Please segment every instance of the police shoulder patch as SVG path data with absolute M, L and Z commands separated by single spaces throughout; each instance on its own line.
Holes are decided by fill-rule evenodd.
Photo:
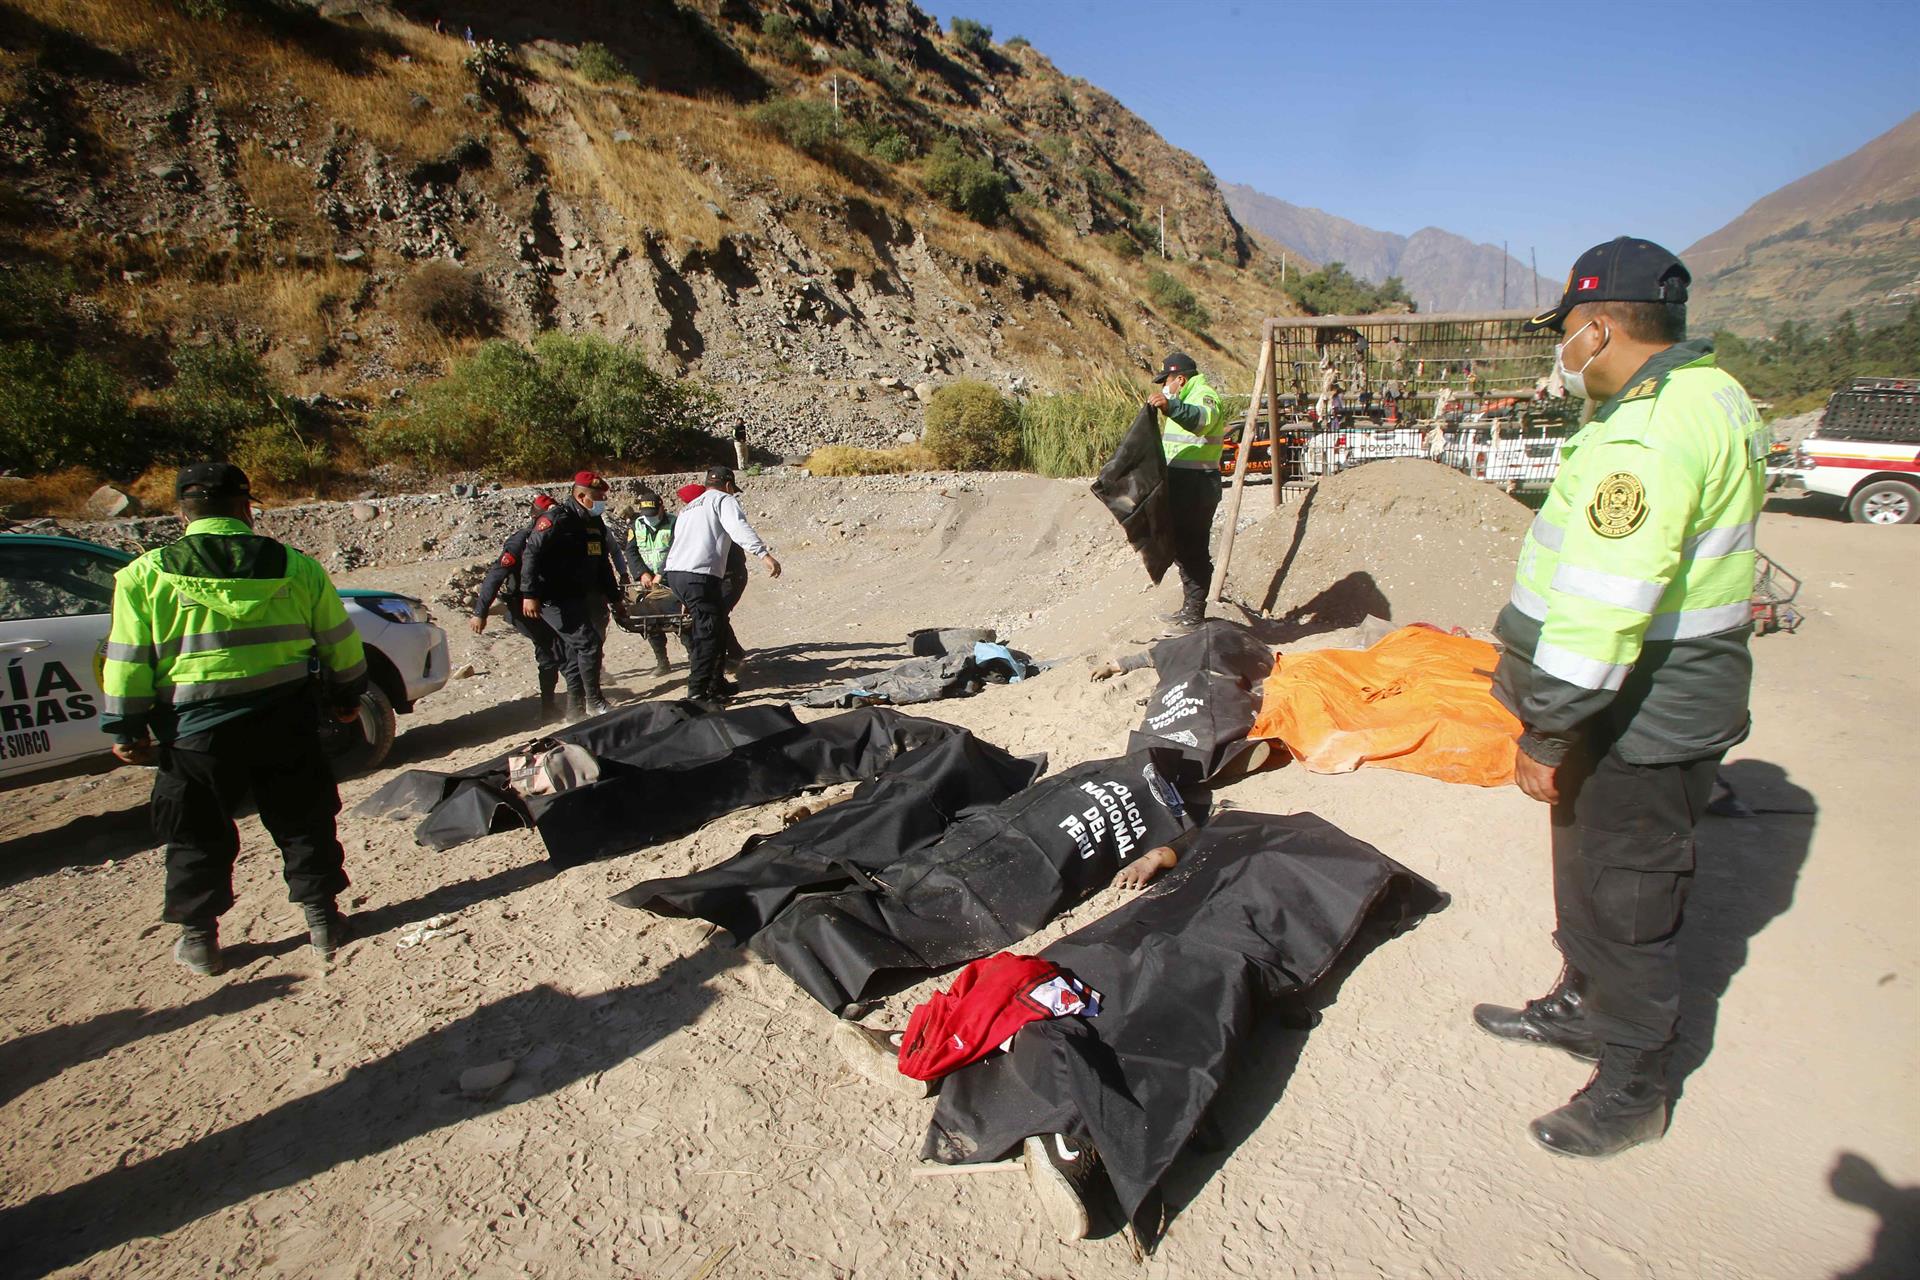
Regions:
M 1656 377 L 1649 377 L 1626 391 L 1621 397 L 1622 400 L 1632 400 L 1654 395 L 1659 388 L 1660 379 Z
M 553 528 L 553 522 L 551 518 L 543 516 L 536 521 L 535 526 L 536 530 L 541 531 L 545 531 Z
M 516 558 L 512 552 L 504 552 L 500 560 L 501 565 L 507 567 L 512 567 L 516 562 Z
M 1644 524 L 1648 511 L 1644 485 L 1633 473 L 1619 470 L 1607 476 L 1596 486 L 1593 498 L 1585 510 L 1589 525 L 1600 536 L 1608 538 L 1623 538 L 1635 532 Z

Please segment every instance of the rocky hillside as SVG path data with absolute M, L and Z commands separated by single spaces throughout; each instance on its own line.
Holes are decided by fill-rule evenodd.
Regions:
M 1222 189 L 1231 212 L 1241 223 L 1316 264 L 1340 261 L 1358 278 L 1377 284 L 1397 275 L 1423 311 L 1497 310 L 1501 308 L 1504 257 L 1507 307 L 1517 309 L 1533 306 L 1535 277 L 1526 265 L 1492 245 L 1478 244 L 1440 228 L 1426 227 L 1408 237 L 1373 229 L 1315 208 L 1298 206 L 1243 185 L 1225 184 Z M 1539 296 L 1543 300 L 1559 296 L 1551 280 L 1539 278 Z
M 1920 112 L 1853 153 L 1757 201 L 1737 219 L 1686 249 L 1682 255 L 1695 276 L 1693 318 L 1705 325 L 1750 334 L 1768 333 L 1782 319 L 1825 321 L 1851 309 L 1865 328 L 1888 322 L 1920 299 Z
M 1260 317 L 1283 307 L 1269 283 L 1275 263 L 1242 232 L 1211 173 L 1098 88 L 1062 74 L 1031 46 L 958 43 L 906 0 L 593 0 L 538 7 L 497 0 L 13 0 L 0 6 L 0 267 L 61 272 L 78 310 L 112 333 L 103 346 L 149 389 L 166 382 L 171 345 L 235 340 L 258 352 L 289 389 L 371 408 L 396 399 L 490 333 L 522 339 L 548 327 L 634 341 L 671 371 L 709 383 L 776 453 L 835 440 L 878 443 L 919 425 L 914 389 L 965 375 L 1017 386 L 1069 386 L 1097 370 L 1141 370 L 1171 346 L 1188 347 L 1229 385 L 1244 381 Z M 1010 200 L 998 217 L 969 216 L 949 177 L 993 178 Z M 1205 314 L 1150 303 L 1147 277 L 1160 268 L 1192 292 Z M 1141 258 L 1164 204 L 1171 262 Z

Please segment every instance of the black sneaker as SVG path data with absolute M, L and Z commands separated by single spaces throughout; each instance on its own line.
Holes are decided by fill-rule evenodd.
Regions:
M 205 976 L 212 976 L 221 971 L 222 959 L 215 926 L 183 925 L 173 952 L 175 961 L 192 972 Z
M 1027 1137 L 1023 1145 L 1024 1160 L 1036 1200 L 1063 1243 L 1086 1239 L 1092 1227 L 1088 1202 L 1100 1158 L 1089 1142 L 1070 1140 L 1065 1134 L 1051 1133 Z
M 324 958 L 329 958 L 351 938 L 351 931 L 347 920 L 332 902 L 304 904 L 303 909 L 312 947 Z
M 899 1070 L 898 1061 L 904 1032 L 865 1027 L 850 1020 L 836 1023 L 833 1034 L 835 1044 L 848 1066 L 863 1076 L 912 1098 L 926 1098 L 931 1091 L 928 1083 L 904 1074 Z

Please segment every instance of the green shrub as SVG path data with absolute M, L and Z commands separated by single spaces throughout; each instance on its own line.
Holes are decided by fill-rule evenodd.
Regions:
M 819 158 L 825 158 L 835 145 L 837 120 L 832 105 L 825 100 L 814 98 L 774 98 L 755 107 L 752 112 L 753 120 L 793 148 Z
M 1132 234 L 1123 230 L 1115 230 L 1104 234 L 1100 238 L 1102 244 L 1111 252 L 1121 257 L 1131 259 L 1140 259 L 1143 255 L 1142 247 Z
M 78 288 L 71 268 L 27 265 L 19 267 L 0 267 L 0 339 L 23 339 L 44 342 L 68 336 L 73 328 L 73 317 L 68 308 L 68 299 Z
M 164 439 L 156 454 L 186 458 L 218 458 L 227 456 L 244 431 L 280 420 L 283 410 L 267 371 L 253 352 L 233 343 L 216 343 L 205 347 L 177 349 L 173 354 L 175 381 L 158 397 L 158 408 L 165 424 Z
M 388 412 L 376 425 L 369 445 L 380 456 L 411 459 L 432 468 L 486 467 L 504 475 L 534 477 L 568 470 L 588 461 L 670 463 L 709 461 L 715 443 L 702 426 L 720 407 L 711 392 L 654 372 L 637 349 L 594 336 L 547 332 L 527 348 L 502 340 L 490 340 L 455 362 L 447 376 L 423 388 L 409 407 Z
M 447 337 L 482 337 L 497 332 L 500 316 L 493 289 L 480 275 L 450 262 L 439 259 L 419 267 L 395 290 L 395 311 Z
M 1211 317 L 1189 287 L 1163 270 L 1155 269 L 1149 273 L 1147 280 L 1147 293 L 1154 305 L 1177 323 L 1195 333 L 1204 333 Z
M 1004 42 L 1008 49 L 1023 49 L 1031 47 L 1031 43 L 1025 36 L 1017 34 Z
M 956 470 L 1003 470 L 1018 467 L 1021 453 L 1021 433 L 1015 406 L 991 386 L 980 381 L 962 380 L 937 388 L 927 407 L 923 444 L 940 467 Z
M 65 357 L 34 341 L 0 342 L 0 466 L 35 473 L 82 465 L 115 471 L 137 463 L 141 442 L 129 403 L 127 386 L 118 374 L 95 358 L 81 352 Z
M 800 31 L 798 24 L 788 15 L 776 12 L 764 15 L 761 22 L 761 31 L 769 51 L 782 60 L 797 65 L 803 65 L 813 60 L 812 48 Z
M 1151 389 L 1144 383 L 1109 374 L 1094 379 L 1069 392 L 1037 395 L 1020 402 L 1017 409 L 1024 462 L 1028 469 L 1053 478 L 1092 476 L 1112 456 Z
M 1392 308 L 1414 310 L 1412 302 L 1399 277 L 1391 277 L 1381 285 L 1375 286 L 1352 275 L 1341 262 L 1334 261 L 1315 271 L 1306 273 L 1295 272 L 1289 281 L 1287 291 L 1310 315 L 1371 314 Z
M 837 64 L 862 77 L 884 86 L 896 98 L 906 98 L 912 86 L 906 76 L 890 61 L 858 49 L 847 49 L 835 52 L 834 60 Z
M 279 487 L 312 486 L 324 475 L 331 460 L 331 452 L 324 439 L 303 435 L 290 419 L 251 428 L 241 433 L 232 451 L 232 460 L 243 469 L 254 483 L 265 482 Z
M 968 155 L 956 139 L 948 138 L 936 148 L 929 160 L 926 175 L 926 189 L 950 209 L 988 226 L 995 225 L 1009 210 L 1007 181 L 987 158 Z
M 882 124 L 872 124 L 862 127 L 858 139 L 861 149 L 874 158 L 890 164 L 900 164 L 912 159 L 919 153 L 912 139 L 894 126 Z
M 593 83 L 602 84 L 629 82 L 635 79 L 624 63 L 604 44 L 590 41 L 581 45 L 574 61 L 574 69 L 584 78 Z
M 992 42 L 992 28 L 987 24 L 961 17 L 951 19 L 950 31 L 955 42 L 976 55 L 984 55 L 990 50 Z

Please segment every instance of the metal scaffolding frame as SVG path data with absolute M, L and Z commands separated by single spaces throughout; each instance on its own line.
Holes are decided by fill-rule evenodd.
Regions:
M 1427 457 L 1511 487 L 1549 482 L 1558 462 L 1557 442 L 1577 427 L 1578 401 L 1566 399 L 1554 376 L 1555 333 L 1523 331 L 1527 310 L 1479 313 L 1387 314 L 1268 318 L 1263 322 L 1254 386 L 1237 443 L 1227 518 L 1208 598 L 1219 601 L 1231 558 L 1247 475 L 1259 465 L 1256 452 L 1264 447 L 1276 507 L 1288 489 L 1352 465 L 1387 457 Z

